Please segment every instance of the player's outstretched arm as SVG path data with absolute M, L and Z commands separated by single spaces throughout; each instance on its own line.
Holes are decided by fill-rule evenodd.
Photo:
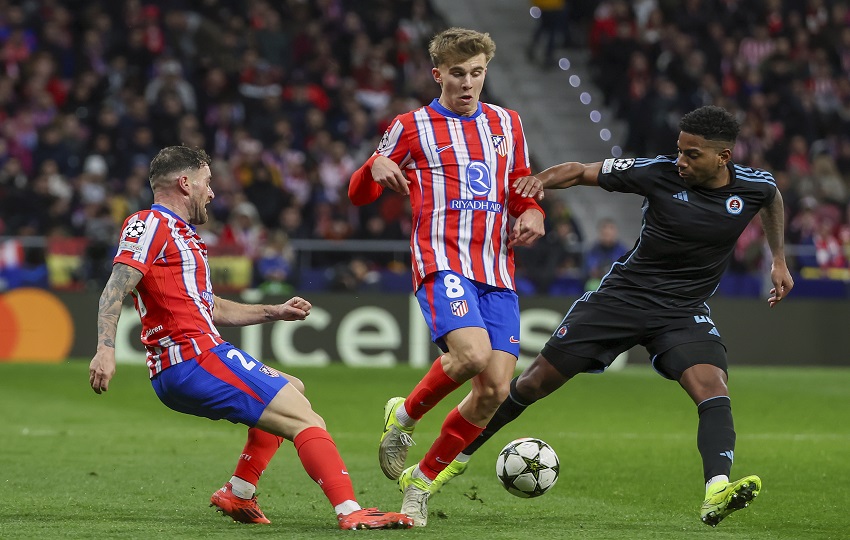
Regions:
M 115 337 L 123 301 L 127 294 L 134 289 L 144 275 L 139 270 L 122 263 L 115 263 L 110 277 L 100 297 L 97 322 L 98 340 L 97 351 L 90 364 L 90 385 L 95 392 L 99 394 L 108 390 L 108 385 L 115 372 Z
M 781 194 L 778 189 L 771 204 L 761 209 L 760 214 L 763 229 L 772 254 L 771 280 L 773 284 L 768 301 L 770 307 L 774 307 L 779 302 L 790 292 L 794 285 L 793 279 L 787 267 L 784 249 L 784 206 Z
M 294 297 L 284 303 L 275 305 L 245 304 L 227 300 L 215 295 L 215 307 L 213 315 L 213 321 L 218 326 L 244 326 L 280 320 L 286 321 L 303 320 L 309 315 L 312 306 L 310 302 L 300 297 Z
M 568 162 L 550 167 L 536 175 L 519 178 L 513 185 L 515 192 L 525 197 L 535 197 L 542 200 L 543 189 L 564 189 L 577 185 L 594 186 L 598 185 L 597 178 L 602 166 L 602 162 L 587 164 L 576 162 Z

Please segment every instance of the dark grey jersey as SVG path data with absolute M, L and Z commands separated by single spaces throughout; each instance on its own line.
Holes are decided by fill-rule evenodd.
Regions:
M 604 161 L 598 179 L 599 185 L 606 190 L 644 195 L 643 221 L 639 237 L 633 249 L 616 262 L 601 282 L 598 292 L 618 298 L 632 305 L 645 308 L 706 309 L 705 302 L 716 290 L 720 279 L 727 267 L 739 236 L 758 211 L 772 202 L 777 191 L 774 179 L 769 172 L 729 163 L 730 183 L 722 188 L 689 187 L 678 174 L 675 156 L 659 156 L 655 158 L 609 159 Z

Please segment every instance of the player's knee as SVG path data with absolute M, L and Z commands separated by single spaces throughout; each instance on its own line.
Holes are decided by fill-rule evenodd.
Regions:
M 544 385 L 544 381 L 537 377 L 532 373 L 523 372 L 517 380 L 516 388 L 521 397 L 531 401 L 536 401 L 546 396 L 550 393 Z
M 509 397 L 510 391 L 510 380 L 504 383 L 494 387 L 492 394 L 492 398 L 498 406 Z
M 520 374 L 517 380 L 516 387 L 519 399 L 527 403 L 536 401 L 547 396 L 556 390 L 566 382 L 569 378 L 560 372 L 545 359 L 539 355 L 535 362 Z
M 488 411 L 493 412 L 507 399 L 510 393 L 510 381 L 500 382 L 490 381 L 482 384 L 478 384 L 473 387 L 473 399 L 476 405 L 476 409 L 483 411 Z
M 456 355 L 456 360 L 461 370 L 470 376 L 480 373 L 486 369 L 490 360 L 491 350 L 469 349 Z

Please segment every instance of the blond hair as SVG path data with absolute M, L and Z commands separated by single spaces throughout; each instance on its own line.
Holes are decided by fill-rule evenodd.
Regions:
M 458 64 L 480 54 L 485 54 L 487 64 L 494 57 L 496 46 L 489 34 L 465 28 L 454 27 L 443 31 L 434 36 L 429 45 L 429 54 L 434 67 Z

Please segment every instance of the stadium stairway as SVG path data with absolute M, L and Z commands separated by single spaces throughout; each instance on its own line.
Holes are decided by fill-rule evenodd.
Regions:
M 595 162 L 612 157 L 612 148 L 625 138 L 626 132 L 622 123 L 616 122 L 611 112 L 601 108 L 602 94 L 590 81 L 586 51 L 578 49 L 560 50 L 555 59 L 567 58 L 570 69 L 562 69 L 558 66 L 545 70 L 526 59 L 525 51 L 537 22 L 529 15 L 529 2 L 513 0 L 469 0 L 459 3 L 455 0 L 431 0 L 434 7 L 448 24 L 489 32 L 497 44 L 497 53 L 488 70 L 485 88 L 492 101 L 517 111 L 521 116 L 529 146 L 534 172 L 565 161 Z M 619 226 L 621 241 L 630 246 L 639 234 L 642 199 L 637 196 L 606 192 L 600 189 L 579 188 L 557 193 L 566 199 L 581 228 L 585 243 L 594 242 L 596 235 L 596 223 L 603 218 L 612 218 Z M 611 139 L 605 142 L 599 137 L 602 129 L 610 129 Z M 582 92 L 590 93 L 591 101 L 587 106 L 579 100 Z M 590 115 L 593 110 L 601 112 L 601 122 L 591 122 Z M 577 87 L 571 86 L 571 76 L 577 76 L 581 81 Z

